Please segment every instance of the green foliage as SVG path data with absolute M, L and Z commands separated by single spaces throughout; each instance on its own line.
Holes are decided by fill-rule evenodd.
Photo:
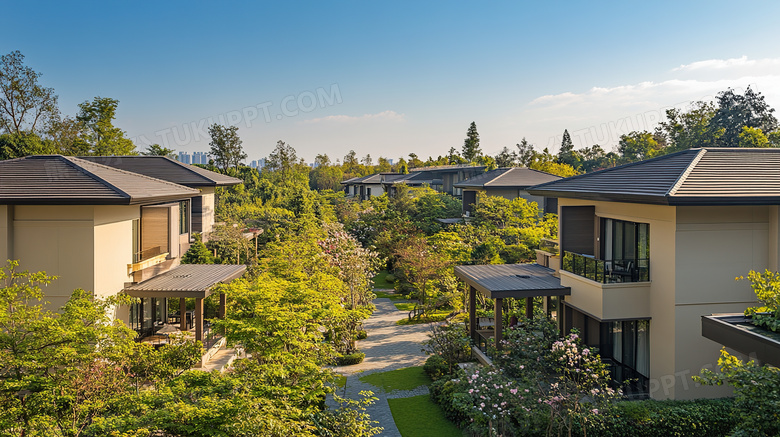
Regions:
M 430 355 L 424 364 L 423 368 L 425 372 L 431 380 L 435 381 L 441 378 L 446 375 L 450 375 L 450 366 L 446 360 L 442 356 L 438 355 Z
M 31 155 L 44 154 L 50 154 L 55 152 L 53 144 L 49 141 L 44 141 L 37 134 L 26 132 L 7 134 L 0 135 L 0 160 L 23 157 Z
M 736 415 L 738 419 L 732 435 L 739 436 L 768 435 L 780 435 L 780 422 L 776 419 L 780 409 L 780 369 L 768 365 L 758 366 L 753 360 L 745 362 L 727 352 L 724 348 L 718 361 L 719 370 L 715 372 L 703 368 L 700 376 L 694 376 L 694 381 L 709 385 L 719 385 L 728 384 L 734 387 L 734 406 Z
M 213 264 L 215 260 L 211 252 L 202 241 L 201 234 L 196 234 L 194 244 L 193 242 L 187 252 L 182 256 L 181 261 L 184 264 Z
M 385 277 L 385 281 L 390 284 L 393 284 L 396 280 L 396 279 L 395 275 L 391 274 L 387 274 Z
M 448 324 L 435 324 L 431 325 L 431 330 L 429 334 L 429 339 L 423 342 L 425 352 L 433 357 L 438 357 L 442 360 L 446 367 L 445 374 L 453 374 L 458 363 L 471 360 L 471 344 L 465 324 L 460 323 L 450 323 Z
M 316 434 L 323 437 L 369 437 L 381 433 L 383 428 L 375 426 L 378 422 L 372 420 L 366 411 L 366 407 L 377 400 L 370 391 L 360 391 L 360 400 L 345 399 L 334 395 L 335 400 L 341 405 L 336 409 L 322 411 L 315 416 Z
M 125 137 L 125 132 L 113 125 L 119 101 L 115 99 L 102 97 L 95 97 L 92 102 L 88 101 L 79 104 L 79 112 L 76 119 L 85 129 L 83 139 L 89 148 L 87 154 L 99 156 L 119 156 L 136 154 L 133 142 Z
M 479 142 L 479 136 L 475 122 L 472 122 L 467 131 L 467 138 L 464 140 L 464 144 L 462 148 L 462 157 L 468 162 L 474 162 L 482 154 Z
M 208 129 L 211 140 L 209 144 L 210 148 L 209 155 L 213 158 L 215 165 L 224 171 L 231 167 L 237 169 L 239 165 L 247 156 L 242 147 L 242 141 L 239 136 L 237 126 L 224 126 L 217 124 L 212 124 Z
M 146 150 L 141 152 L 141 155 L 150 156 L 164 156 L 173 158 L 174 156 L 175 150 L 164 147 L 157 144 L 150 144 Z
M 718 103 L 717 111 L 710 120 L 710 131 L 720 132 L 717 141 L 717 145 L 723 147 L 736 147 L 740 142 L 740 135 L 744 132 L 744 128 L 756 128 L 763 132 L 772 132 L 778 128 L 778 120 L 773 114 L 775 110 L 766 103 L 764 96 L 748 87 L 744 94 L 740 95 L 730 88 L 719 93 L 716 98 Z
M 652 133 L 646 132 L 635 132 L 637 131 L 621 136 L 618 146 L 618 153 L 621 154 L 623 162 L 633 162 L 648 159 L 657 156 L 662 153 L 662 148 L 657 139 Z
M 356 350 L 354 352 L 340 356 L 337 360 L 337 364 L 341 366 L 345 366 L 354 365 L 362 363 L 365 357 L 365 353 Z
M 691 401 L 627 401 L 617 402 L 592 417 L 587 432 L 587 436 L 624 436 L 647 437 L 677 436 L 704 437 L 730 435 L 737 419 L 732 410 L 734 402 L 730 399 L 702 399 Z
M 57 119 L 59 114 L 57 103 L 58 98 L 53 89 L 41 86 L 37 81 L 42 75 L 23 63 L 24 57 L 18 50 L 0 57 L 0 133 L 19 135 L 26 132 L 37 133 L 45 130 L 47 124 Z
M 754 307 L 746 309 L 745 314 L 752 317 L 753 323 L 759 326 L 765 326 L 775 331 L 780 332 L 777 328 L 780 323 L 780 311 L 777 310 L 780 306 L 780 272 L 772 272 L 767 269 L 763 274 L 752 270 L 748 274 L 748 279 L 751 283 L 751 287 L 762 306 L 758 308 Z M 759 312 L 765 312 L 770 314 L 756 314 Z M 745 278 L 743 277 L 737 277 L 737 281 Z

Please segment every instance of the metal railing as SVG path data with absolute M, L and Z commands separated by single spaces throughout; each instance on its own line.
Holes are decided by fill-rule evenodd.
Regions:
M 156 246 L 151 248 L 136 252 L 133 255 L 133 264 L 138 263 L 163 253 L 161 246 Z
M 565 251 L 562 260 L 561 269 L 563 270 L 600 283 L 645 282 L 650 280 L 649 273 L 649 258 L 637 259 L 615 259 L 603 260 L 595 258 L 591 256 Z

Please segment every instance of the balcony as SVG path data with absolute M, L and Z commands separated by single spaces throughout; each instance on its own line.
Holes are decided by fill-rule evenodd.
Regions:
M 598 259 L 592 256 L 565 251 L 563 255 L 561 270 L 604 284 L 618 283 L 647 282 L 650 280 L 649 269 L 649 259 L 645 258 L 641 259 L 614 259 L 604 260 Z
M 127 265 L 128 269 L 128 275 L 129 275 L 147 268 L 161 263 L 165 261 L 170 253 L 166 252 L 162 252 L 162 246 L 156 246 L 151 248 L 133 253 L 133 263 Z

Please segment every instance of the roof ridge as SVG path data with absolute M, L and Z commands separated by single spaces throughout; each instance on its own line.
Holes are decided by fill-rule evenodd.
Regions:
M 707 152 L 707 150 L 702 148 L 698 152 L 692 161 L 688 165 L 685 170 L 681 173 L 676 181 L 672 186 L 667 192 L 665 196 L 673 196 L 682 185 L 698 163 L 703 157 Z
M 483 184 L 483 187 L 493 183 L 495 182 L 502 177 L 511 172 L 514 168 L 509 167 L 511 168 L 498 168 L 490 171 L 496 171 L 505 170 L 495 177 L 489 180 Z M 487 176 L 488 171 L 482 174 Z M 468 180 L 467 178 L 466 181 Z
M 103 184 L 113 190 L 121 196 L 128 199 L 133 199 L 126 191 L 120 189 L 113 184 L 109 182 L 83 167 L 79 162 L 75 162 L 74 160 L 85 162 L 91 164 L 96 164 L 94 163 L 71 156 L 53 155 L 57 158 L 67 163 L 67 164 L 81 173 Z
M 195 192 L 197 192 L 197 190 L 176 183 L 134 172 L 110 166 L 87 160 L 72 156 L 67 156 L 58 155 L 63 158 L 72 162 L 73 165 L 78 164 L 72 160 L 74 160 L 108 170 L 127 174 L 165 184 L 173 186 L 177 188 L 183 189 Z M 94 177 L 114 187 L 106 181 L 96 175 Z M 124 191 L 116 189 L 124 193 Z

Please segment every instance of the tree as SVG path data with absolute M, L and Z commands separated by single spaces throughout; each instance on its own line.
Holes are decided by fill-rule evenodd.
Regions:
M 212 124 L 208 129 L 211 138 L 209 155 L 213 158 L 215 165 L 225 171 L 229 168 L 232 167 L 237 169 L 239 165 L 247 156 L 242 147 L 242 141 L 238 134 L 238 126 L 232 126 L 228 127 L 217 124 Z
M 481 151 L 479 141 L 479 136 L 475 122 L 472 122 L 469 127 L 467 131 L 467 136 L 464 142 L 462 150 L 462 155 L 464 159 L 468 162 L 474 162 L 478 156 L 480 156 L 482 152 Z
M 18 135 L 24 132 L 38 132 L 43 131 L 48 123 L 56 120 L 60 114 L 57 105 L 58 98 L 52 88 L 46 88 L 37 83 L 42 74 L 36 72 L 31 68 L 23 64 L 24 57 L 18 50 L 0 57 L 0 132 L 12 133 Z
M 766 103 L 764 96 L 748 87 L 743 95 L 736 94 L 732 88 L 717 94 L 718 108 L 710 121 L 711 128 L 722 133 L 719 137 L 717 144 L 722 147 L 736 147 L 739 143 L 739 137 L 744 127 L 757 128 L 764 132 L 772 132 L 778 128 L 778 120 L 773 114 L 775 110 Z
M 762 132 L 760 128 L 752 128 L 745 125 L 739 135 L 739 140 L 738 147 L 743 148 L 763 148 L 772 147 L 769 140 L 766 135 Z
M 717 141 L 722 132 L 716 132 L 710 126 L 710 121 L 717 111 L 715 103 L 698 101 L 692 104 L 692 108 L 685 112 L 674 108 L 666 110 L 666 120 L 659 123 L 656 134 L 665 138 L 669 143 L 670 152 L 685 150 L 692 148 L 716 146 Z
M 146 150 L 140 153 L 143 155 L 148 156 L 165 156 L 173 158 L 174 156 L 175 150 L 160 146 L 159 144 L 153 144 L 148 146 Z
M 343 164 L 345 174 L 349 175 L 353 175 L 356 171 L 359 165 L 358 159 L 355 150 L 351 150 L 343 158 Z
M 135 146 L 132 141 L 126 138 L 124 131 L 114 126 L 113 121 L 116 115 L 116 111 L 119 101 L 111 98 L 95 97 L 92 102 L 86 101 L 78 105 L 80 110 L 76 120 L 83 125 L 85 130 L 83 138 L 89 147 L 88 154 L 98 156 L 112 156 L 131 155 L 135 154 Z
M 622 162 L 635 162 L 654 157 L 660 154 L 662 150 L 654 135 L 646 131 L 641 132 L 635 131 L 621 136 L 618 146 L 618 152 L 621 156 Z
M 366 167 L 370 167 L 373 166 L 373 162 L 372 158 L 370 154 L 367 154 L 362 160 L 362 164 L 366 166 Z
M 523 137 L 520 143 L 516 145 L 517 149 L 517 157 L 518 163 L 522 166 L 530 168 L 531 164 L 536 161 L 538 153 L 534 148 L 534 146 L 527 141 L 525 137 Z
M 427 305 L 427 299 L 431 282 L 441 275 L 443 270 L 449 267 L 449 262 L 441 257 L 437 256 L 425 237 L 421 236 L 411 236 L 405 240 L 396 250 L 395 255 L 398 260 L 398 267 L 411 284 L 418 292 L 423 305 Z
M 375 169 L 379 172 L 390 172 L 392 171 L 392 167 L 388 159 L 380 156 L 378 159 L 377 169 Z
M 447 163 L 447 164 L 451 165 L 455 165 L 464 163 L 464 159 L 458 154 L 457 150 L 453 147 L 451 147 L 446 157 Z
M 505 146 L 499 154 L 494 158 L 497 166 L 502 168 L 509 167 L 513 167 L 517 159 L 517 153 L 513 152 L 507 147 Z
M 561 146 L 558 155 L 558 161 L 559 163 L 568 165 L 576 169 L 581 165 L 581 158 L 575 149 L 573 143 L 567 129 L 565 129 L 562 140 Z
M 266 167 L 268 170 L 275 171 L 288 172 L 293 170 L 295 165 L 298 164 L 298 159 L 296 150 L 290 145 L 279 139 L 275 148 L 266 160 Z
M 402 158 L 400 158 L 397 164 L 397 168 L 396 172 L 402 174 L 408 174 L 409 170 L 407 162 Z
M 315 167 L 319 167 L 330 166 L 331 162 L 329 156 L 326 154 L 317 154 L 314 161 L 314 165 Z
M 18 133 L 4 134 L 0 135 L 0 160 L 8 159 L 40 154 L 49 154 L 55 152 L 53 145 L 50 141 L 43 141 L 37 134 L 30 132 L 22 132 Z
M 418 155 L 414 153 L 409 153 L 408 155 L 409 159 L 408 164 L 410 168 L 415 168 L 422 167 L 424 163 L 423 162 L 423 161 L 419 159 Z
M 184 264 L 213 264 L 215 260 L 212 254 L 203 242 L 201 234 L 195 234 L 195 242 L 190 247 L 186 253 L 182 256 L 181 261 Z
M 69 156 L 82 156 L 89 155 L 90 151 L 90 145 L 85 141 L 86 130 L 85 125 L 74 118 L 66 116 L 51 123 L 48 135 L 51 139 L 58 153 Z

